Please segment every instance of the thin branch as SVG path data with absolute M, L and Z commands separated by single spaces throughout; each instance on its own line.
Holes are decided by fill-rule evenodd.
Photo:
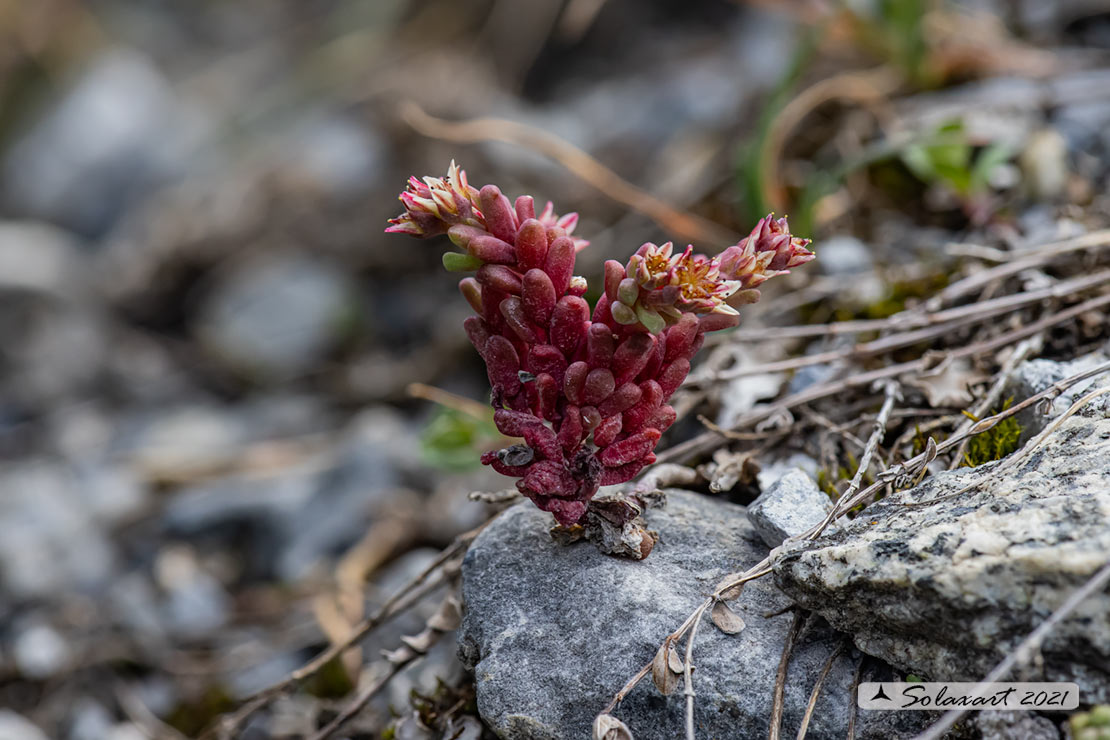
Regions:
M 692 678 L 693 647 L 697 630 L 707 605 L 703 604 L 697 611 L 689 632 L 686 645 L 686 652 L 684 666 L 684 676 L 686 703 L 686 740 L 696 740 L 694 720 L 694 709 L 695 695 Z
M 789 664 L 794 645 L 806 620 L 806 615 L 801 610 L 797 610 L 785 640 L 776 676 L 768 736 L 769 740 L 779 740 L 784 710 L 785 688 L 786 678 Z
M 828 658 L 816 680 L 808 701 L 796 738 L 796 740 L 804 740 L 811 719 L 824 682 L 828 675 L 835 661 L 840 655 L 845 647 L 842 641 Z
M 649 217 L 667 232 L 687 240 L 725 246 L 736 243 L 740 237 L 727 228 L 696 215 L 675 208 L 661 199 L 631 184 L 582 150 L 549 132 L 519 122 L 495 118 L 482 118 L 456 122 L 433 117 L 411 100 L 400 103 L 401 117 L 413 128 L 426 136 L 455 142 L 472 143 L 484 141 L 501 141 L 515 144 L 548 156 L 609 197 Z
M 983 679 L 981 683 L 992 683 L 1006 677 L 1014 667 L 1027 665 L 1051 632 L 1085 600 L 1110 584 L 1110 560 L 1096 572 L 1038 627 L 1032 632 Z M 916 737 L 915 740 L 938 740 L 965 715 L 966 709 L 948 711 L 938 722 Z
M 856 471 L 843 496 L 851 498 L 860 487 L 863 478 L 870 466 L 872 456 L 885 435 L 885 429 L 894 406 L 895 401 L 900 399 L 899 384 L 895 381 L 887 381 L 884 385 L 885 400 L 874 423 L 872 431 Z
M 916 360 L 857 374 L 838 380 L 815 385 L 762 408 L 755 409 L 742 417 L 733 425 L 732 430 L 739 430 L 773 415 L 800 405 L 841 393 L 850 388 L 867 386 L 879 380 L 895 377 L 904 373 L 921 372 L 929 368 L 933 360 L 929 357 L 923 357 Z M 1093 298 L 1023 327 L 1013 330 L 993 339 L 980 342 L 948 352 L 947 356 L 952 359 L 975 356 L 989 353 L 1076 317 L 1081 314 L 1110 304 L 1110 293 Z M 671 462 L 683 460 L 711 449 L 720 437 L 714 432 L 706 432 L 661 452 L 656 457 L 661 462 Z
M 390 661 L 390 669 L 365 689 L 333 719 L 328 724 L 313 735 L 309 736 L 308 740 L 325 740 L 361 711 L 371 699 L 387 685 L 392 678 L 416 661 L 424 656 L 425 654 L 410 650 L 405 660 Z
M 904 331 L 845 349 L 819 353 L 777 361 L 729 369 L 688 378 L 684 385 L 692 386 L 760 374 L 785 371 L 842 360 L 862 358 L 895 350 L 947 335 L 958 328 L 983 323 L 990 319 L 1019 309 L 1042 300 L 1066 297 L 1110 282 L 1110 269 L 1065 282 L 1044 289 L 1011 295 L 930 315 L 929 325 L 923 328 Z M 764 335 L 779 339 L 781 335 L 778 329 L 763 330 Z
M 322 669 L 330 662 L 373 630 L 414 605 L 443 584 L 446 579 L 442 574 L 438 578 L 428 581 L 430 575 L 461 552 L 465 550 L 485 525 L 461 535 L 419 574 L 396 593 L 373 615 L 361 621 L 344 640 L 335 643 L 280 681 L 247 698 L 242 706 L 233 712 L 222 716 L 206 731 L 201 735 L 202 740 L 212 740 L 216 738 L 229 738 L 248 718 L 282 694 L 292 689 Z

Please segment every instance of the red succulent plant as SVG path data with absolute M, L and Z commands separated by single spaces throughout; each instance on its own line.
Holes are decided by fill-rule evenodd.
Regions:
M 550 203 L 537 215 L 532 197 L 523 195 L 511 203 L 494 184 L 476 190 L 467 183 L 466 174 L 452 162 L 446 178 L 412 178 L 400 198 L 406 210 L 385 231 L 425 237 L 446 233 L 462 251 L 444 255 L 444 265 L 452 271 L 477 271 L 460 282 L 460 290 L 477 314 L 463 322 L 469 338 L 485 362 L 491 387 L 495 423 L 501 432 L 524 442 L 484 454 L 480 461 L 517 480 L 517 489 L 566 527 L 581 522 L 598 487 L 629 481 L 655 460 L 654 447 L 677 415 L 667 401 L 683 382 L 707 332 L 738 325 L 737 306 L 758 300 L 760 283 L 814 258 L 806 240 L 791 236 L 785 218 L 764 217 L 747 238 L 713 258 L 694 254 L 692 246 L 676 255 L 671 244 L 643 244 L 625 265 L 613 260 L 605 262 L 604 292 L 592 311 L 584 297 L 587 281 L 574 275 L 576 253 L 589 243 L 572 235 L 578 215 L 556 216 Z

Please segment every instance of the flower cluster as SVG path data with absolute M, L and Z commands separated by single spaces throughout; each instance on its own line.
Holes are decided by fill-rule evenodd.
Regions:
M 460 281 L 460 290 L 477 314 L 463 322 L 468 336 L 486 364 L 498 430 L 524 442 L 482 455 L 482 462 L 517 480 L 519 490 L 564 526 L 581 522 L 599 486 L 627 482 L 655 459 L 653 448 L 677 415 L 667 401 L 685 379 L 706 332 L 738 325 L 736 306 L 758 300 L 758 284 L 814 258 L 807 241 L 790 236 L 785 219 L 764 218 L 749 236 L 714 259 L 693 253 L 692 246 L 676 255 L 671 244 L 644 244 L 624 266 L 612 259 L 605 264 L 605 291 L 592 311 L 584 298 L 587 282 L 574 274 L 576 253 L 588 243 L 572 235 L 578 215 L 556 216 L 550 203 L 538 216 L 531 196 L 521 196 L 511 203 L 494 184 L 476 190 L 468 185 L 465 174 L 452 163 L 446 178 L 412 179 L 401 197 L 405 210 L 386 231 L 426 236 L 446 233 L 463 252 L 444 255 L 447 269 L 476 272 Z

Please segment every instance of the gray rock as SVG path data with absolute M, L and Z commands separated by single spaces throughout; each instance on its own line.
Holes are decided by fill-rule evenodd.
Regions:
M 102 740 L 108 733 L 112 725 L 112 716 L 99 702 L 87 697 L 83 697 L 75 703 L 70 714 L 68 725 L 67 740 Z
M 776 583 L 802 605 L 817 611 L 838 628 L 853 633 L 856 646 L 905 670 L 937 680 L 980 680 L 1106 562 L 1110 544 L 1110 420 L 1075 416 L 1067 420 L 1035 451 L 1009 468 L 998 469 L 1003 463 L 941 473 L 914 489 L 889 495 L 837 532 L 814 541 L 786 545 L 774 561 Z M 1048 636 L 1040 651 L 1044 664 L 1015 674 L 1031 676 L 1021 680 L 1076 681 L 1086 701 L 1094 703 L 1110 701 L 1110 593 L 1100 593 L 1086 600 Z M 904 502 L 954 494 L 930 506 L 906 507 Z M 973 481 L 981 485 L 960 494 Z
M 982 740 L 1058 740 L 1060 735 L 1052 721 L 1035 713 L 1024 711 L 981 711 L 973 713 L 973 722 L 982 734 Z
M 48 740 L 47 736 L 40 728 L 24 717 L 8 709 L 0 709 L 0 738 L 7 740 Z
M 666 510 L 650 510 L 648 522 L 662 537 L 647 560 L 635 562 L 604 556 L 589 544 L 557 545 L 547 533 L 551 518 L 526 502 L 508 509 L 483 531 L 467 553 L 463 568 L 464 621 L 458 634 L 460 656 L 475 673 L 479 713 L 501 738 L 588 738 L 593 718 L 630 676 L 651 660 L 664 636 L 684 621 L 726 573 L 756 564 L 768 551 L 739 506 L 691 493 L 671 490 Z M 748 625 L 739 635 L 724 635 L 707 620 L 698 633 L 695 654 L 696 719 L 701 737 L 724 738 L 762 737 L 767 733 L 776 672 L 792 615 L 763 616 L 790 604 L 770 581 L 763 579 L 750 583 L 733 606 Z M 815 679 L 840 639 L 817 619 L 796 646 L 789 669 L 785 695 L 784 736 L 794 735 Z M 639 740 L 682 737 L 684 709 L 681 692 L 664 699 L 647 680 L 627 697 L 617 711 Z M 846 732 L 855 661 L 842 654 L 832 665 L 808 732 L 808 738 L 843 738 Z M 916 713 L 860 713 L 857 737 L 904 738 L 910 728 L 881 723 L 925 721 Z
M 765 491 L 771 487 L 783 476 L 796 469 L 800 469 L 812 478 L 816 478 L 820 467 L 816 459 L 803 453 L 794 453 L 782 459 L 776 459 L 761 468 L 757 476 L 760 489 Z
M 44 623 L 34 623 L 24 630 L 15 638 L 12 650 L 16 665 L 22 675 L 34 680 L 46 679 L 58 673 L 67 666 L 71 658 L 69 647 L 63 637 L 49 625 Z
M 131 197 L 140 195 L 149 187 L 181 171 L 203 128 L 197 115 L 174 98 L 168 84 L 148 58 L 132 50 L 111 49 L 84 65 L 82 74 L 49 111 L 14 144 L 0 172 L 0 186 L 11 210 L 54 221 L 86 234 L 100 234 L 113 222 Z
M 769 548 L 779 547 L 786 538 L 801 534 L 824 519 L 832 509 L 832 502 L 826 494 L 819 489 L 811 477 L 803 470 L 796 468 L 786 473 L 749 505 L 747 511 L 747 517 Z
M 287 380 L 312 368 L 341 334 L 345 320 L 351 311 L 352 286 L 345 274 L 333 264 L 305 256 L 264 254 L 249 259 L 222 275 L 202 305 L 196 331 L 209 351 L 228 367 L 257 380 Z
M 1018 367 L 1003 393 L 1004 398 L 1013 397 L 1014 404 L 1049 388 L 1052 384 L 1110 361 L 1110 352 L 1098 351 L 1068 362 L 1058 362 L 1041 359 L 1028 360 Z M 1022 427 L 1021 441 L 1025 441 L 1039 433 L 1056 417 L 1063 413 L 1077 400 L 1088 392 L 1110 385 L 1110 372 L 1073 385 L 1053 401 L 1046 414 L 1039 404 L 1018 414 L 1017 418 Z M 1110 408 L 1110 394 L 1095 399 L 1077 413 L 1090 417 L 1105 415 Z
M 104 583 L 110 575 L 115 558 L 114 549 L 83 500 L 83 492 L 74 476 L 64 467 L 43 461 L 18 464 L 0 469 L 0 578 L 9 592 L 17 598 L 48 596 L 74 588 L 93 588 Z

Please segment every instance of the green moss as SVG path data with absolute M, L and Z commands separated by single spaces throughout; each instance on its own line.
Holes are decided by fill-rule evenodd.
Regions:
M 1078 740 L 1110 740 L 1110 705 L 1098 705 L 1086 712 L 1077 712 L 1070 717 L 1069 722 L 1072 737 Z
M 305 688 L 307 692 L 320 698 L 339 698 L 348 694 L 355 686 L 338 656 L 325 664 L 306 684 Z
M 1022 431 L 1022 427 L 1015 417 L 1011 416 L 1001 421 L 990 429 L 969 439 L 963 462 L 964 467 L 974 467 L 1003 458 L 1017 450 Z M 1013 397 L 1005 401 L 1001 408 L 992 412 L 992 416 L 1011 407 Z M 979 419 L 965 410 L 964 414 L 970 419 L 977 422 Z
M 189 737 L 195 737 L 219 716 L 234 709 L 238 705 L 226 689 L 219 685 L 211 685 L 195 700 L 180 703 L 165 720 L 168 724 Z

